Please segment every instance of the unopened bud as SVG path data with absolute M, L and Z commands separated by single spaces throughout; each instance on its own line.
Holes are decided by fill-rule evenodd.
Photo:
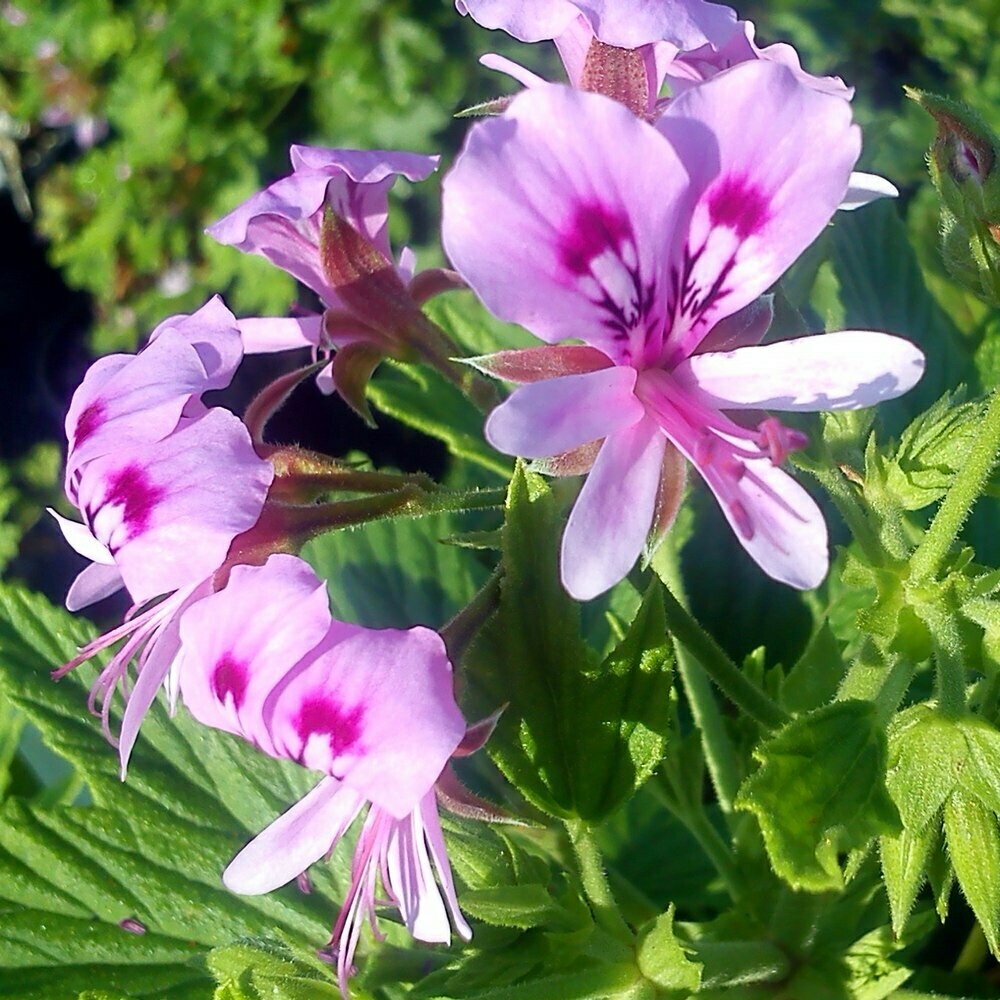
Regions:
M 956 280 L 992 306 L 1000 305 L 1000 170 L 996 167 L 1000 152 L 1000 139 L 975 110 L 957 101 L 907 88 L 907 95 L 933 116 L 938 126 L 938 133 L 928 153 L 928 164 L 933 182 L 942 200 L 942 257 L 949 271 Z
M 938 132 L 927 157 L 932 178 L 946 206 L 966 226 L 973 220 L 992 224 L 1000 223 L 1000 171 L 996 170 L 1000 140 L 978 112 L 965 104 L 943 97 L 907 88 L 906 93 L 934 118 L 938 126 Z

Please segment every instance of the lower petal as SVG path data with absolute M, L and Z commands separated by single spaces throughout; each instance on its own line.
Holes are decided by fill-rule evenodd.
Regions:
M 697 467 L 718 500 L 727 519 L 741 544 L 764 571 L 775 580 L 801 590 L 816 588 L 826 576 L 829 566 L 827 527 L 820 509 L 806 491 L 787 473 L 766 459 L 746 461 L 733 457 L 741 472 L 738 480 L 731 469 L 712 465 Z
M 570 595 L 579 600 L 595 598 L 625 577 L 642 551 L 654 517 L 666 440 L 652 418 L 645 417 L 632 426 L 608 436 L 572 510 L 562 541 L 561 571 L 563 584 Z
M 636 423 L 644 415 L 644 408 L 632 393 L 637 378 L 635 368 L 620 366 L 576 375 L 569 375 L 521 386 L 503 403 L 494 410 L 487 421 L 485 433 L 490 443 L 502 452 L 528 458 L 544 458 L 563 453 Z
M 264 894 L 294 879 L 330 850 L 351 824 L 364 804 L 364 799 L 334 778 L 325 777 L 307 795 L 272 823 L 240 852 L 223 873 L 223 883 L 232 891 L 247 895 Z

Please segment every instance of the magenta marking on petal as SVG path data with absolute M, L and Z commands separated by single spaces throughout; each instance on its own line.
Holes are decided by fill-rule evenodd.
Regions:
M 361 735 L 361 725 L 364 713 L 360 706 L 347 710 L 321 696 L 314 696 L 304 700 L 294 724 L 296 730 L 305 748 L 310 736 L 322 734 L 328 737 L 331 755 L 335 759 L 357 743 Z
M 753 524 L 749 516 L 743 503 L 738 500 L 729 501 L 728 507 L 738 531 L 748 541 L 752 540 L 755 533 Z
M 559 249 L 562 262 L 566 268 L 576 275 L 589 274 L 591 261 L 610 250 L 617 255 L 623 242 L 631 237 L 631 230 L 627 220 L 615 215 L 604 206 L 596 203 L 578 206 L 570 230 L 563 235 Z
M 77 447 L 94 434 L 99 427 L 103 424 L 105 416 L 105 405 L 99 400 L 95 400 L 82 411 L 77 421 L 74 440 L 74 447 Z
M 217 662 L 212 675 L 211 684 L 212 692 L 220 703 L 225 705 L 227 697 L 231 698 L 233 707 L 238 711 L 244 702 L 249 681 L 249 675 L 247 665 L 235 659 L 230 653 L 226 653 Z
M 770 216 L 770 200 L 751 182 L 745 178 L 737 175 L 729 175 L 713 188 L 708 200 L 708 210 L 713 224 L 733 230 L 739 238 L 743 239 L 758 232 L 766 223 Z
M 152 482 L 140 466 L 133 464 L 122 469 L 111 478 L 108 491 L 104 500 L 104 504 L 122 507 L 122 520 L 127 533 L 127 538 L 132 539 L 141 534 L 148 528 L 152 511 L 165 495 L 165 490 Z

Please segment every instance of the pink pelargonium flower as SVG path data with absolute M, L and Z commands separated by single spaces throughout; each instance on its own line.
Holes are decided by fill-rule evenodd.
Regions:
M 653 117 L 668 64 L 680 50 L 721 49 L 735 32 L 738 18 L 730 8 L 701 0 L 662 0 L 658 3 L 591 0 L 456 0 L 456 9 L 487 28 L 500 29 L 524 42 L 554 41 L 572 86 L 605 94 L 619 100 L 640 116 Z M 481 58 L 482 65 L 508 74 L 529 88 L 545 81 L 507 58 L 490 53 Z
M 592 466 L 564 531 L 561 562 L 563 582 L 571 595 L 588 600 L 625 576 L 642 551 L 652 527 L 668 518 L 677 496 L 679 455 L 694 465 L 711 489 L 741 544 L 770 576 L 798 588 L 817 586 L 828 569 L 827 534 L 820 510 L 807 493 L 780 467 L 785 455 L 805 439 L 758 410 L 813 411 L 869 406 L 909 390 L 923 372 L 923 354 L 907 341 L 878 332 L 849 331 L 758 346 L 748 343 L 766 324 L 749 322 L 744 339 L 712 347 L 712 330 L 751 305 L 822 231 L 843 197 L 861 142 L 847 102 L 805 87 L 783 66 L 761 62 L 743 64 L 676 98 L 653 127 L 602 97 L 556 86 L 533 88 L 516 97 L 506 115 L 477 123 L 445 184 L 443 237 L 450 259 L 492 313 L 527 327 L 549 344 L 578 337 L 588 346 L 542 348 L 518 362 L 516 353 L 480 362 L 488 370 L 526 382 L 490 415 L 485 434 L 498 450 L 531 458 L 563 457 L 562 466 Z
M 675 0 L 658 4 L 589 2 L 572 0 L 508 3 L 501 0 L 456 0 L 457 9 L 488 28 L 499 28 L 524 41 L 554 40 L 572 86 L 615 98 L 640 117 L 652 121 L 663 112 L 674 96 L 741 63 L 762 60 L 784 65 L 805 85 L 812 89 L 850 100 L 854 92 L 837 77 L 817 77 L 803 70 L 796 50 L 784 42 L 761 48 L 754 43 L 755 28 L 751 22 L 737 20 L 734 10 L 698 0 Z M 877 175 L 855 172 L 839 207 L 853 210 L 878 198 L 899 196 L 894 184 Z M 547 81 L 507 58 L 493 53 L 482 56 L 481 64 L 511 76 L 527 87 L 542 85 Z M 670 85 L 671 97 L 659 96 L 665 80 Z
M 177 619 L 190 604 L 213 589 L 213 578 L 230 554 L 235 540 L 258 525 L 275 472 L 271 464 L 257 455 L 245 425 L 229 411 L 204 406 L 201 393 L 227 385 L 243 354 L 233 316 L 216 297 L 194 315 L 173 317 L 156 328 L 146 348 L 137 355 L 117 355 L 96 361 L 72 399 L 66 423 L 69 446 L 66 483 L 67 495 L 83 516 L 82 524 L 52 513 L 71 546 L 91 561 L 72 584 L 65 603 L 75 611 L 125 587 L 134 603 L 123 625 L 94 640 L 56 674 L 60 676 L 114 642 L 125 642 L 102 672 L 91 693 L 91 709 L 100 700 L 105 731 L 110 739 L 110 693 L 119 686 L 128 697 L 118 748 L 124 769 L 142 718 L 167 675 L 178 646 Z M 135 659 L 139 677 L 133 688 L 127 682 L 128 666 Z
M 195 604 L 182 618 L 179 672 L 181 697 L 196 720 L 241 736 L 272 756 L 291 759 L 324 775 L 314 789 L 248 844 L 226 869 L 223 878 L 230 890 L 257 895 L 289 882 L 330 851 L 367 806 L 368 810 L 355 850 L 351 884 L 333 933 L 341 988 L 345 995 L 353 957 L 365 920 L 374 926 L 378 881 L 416 939 L 449 943 L 452 923 L 463 939 L 472 936 L 458 906 L 436 806 L 434 786 L 467 730 L 454 698 L 451 667 L 441 638 L 430 629 L 372 630 L 331 619 L 324 585 L 300 558 L 278 554 L 259 567 L 235 566 L 226 589 Z
M 291 149 L 292 173 L 259 192 L 206 230 L 217 241 L 264 257 L 314 291 L 325 308 L 322 314 L 305 313 L 291 318 L 249 318 L 239 322 L 248 353 L 267 353 L 305 347 L 322 350 L 351 348 L 347 356 L 369 351 L 359 363 L 374 368 L 373 347 L 386 354 L 404 351 L 406 329 L 420 322 L 419 301 L 450 283 L 440 272 L 425 272 L 414 281 L 414 255 L 406 248 L 394 264 L 388 237 L 388 191 L 400 175 L 411 181 L 423 180 L 436 169 L 439 157 L 399 151 L 361 151 L 292 145 Z M 337 373 L 326 367 L 317 379 L 322 390 L 332 392 Z

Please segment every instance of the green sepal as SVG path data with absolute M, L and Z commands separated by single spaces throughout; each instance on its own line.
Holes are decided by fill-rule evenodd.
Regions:
M 944 808 L 944 828 L 948 853 L 961 889 L 974 913 L 994 955 L 1000 953 L 1000 856 L 1000 831 L 995 813 L 986 807 L 972 794 L 958 788 L 949 798 Z
M 841 887 L 844 882 L 837 855 L 842 851 L 863 847 L 873 838 L 899 830 L 899 816 L 885 788 L 886 752 L 885 737 L 870 702 L 842 701 L 795 719 L 754 752 L 762 766 L 742 784 L 735 807 L 755 813 L 759 822 L 770 861 L 776 873 L 794 887 L 816 892 Z

